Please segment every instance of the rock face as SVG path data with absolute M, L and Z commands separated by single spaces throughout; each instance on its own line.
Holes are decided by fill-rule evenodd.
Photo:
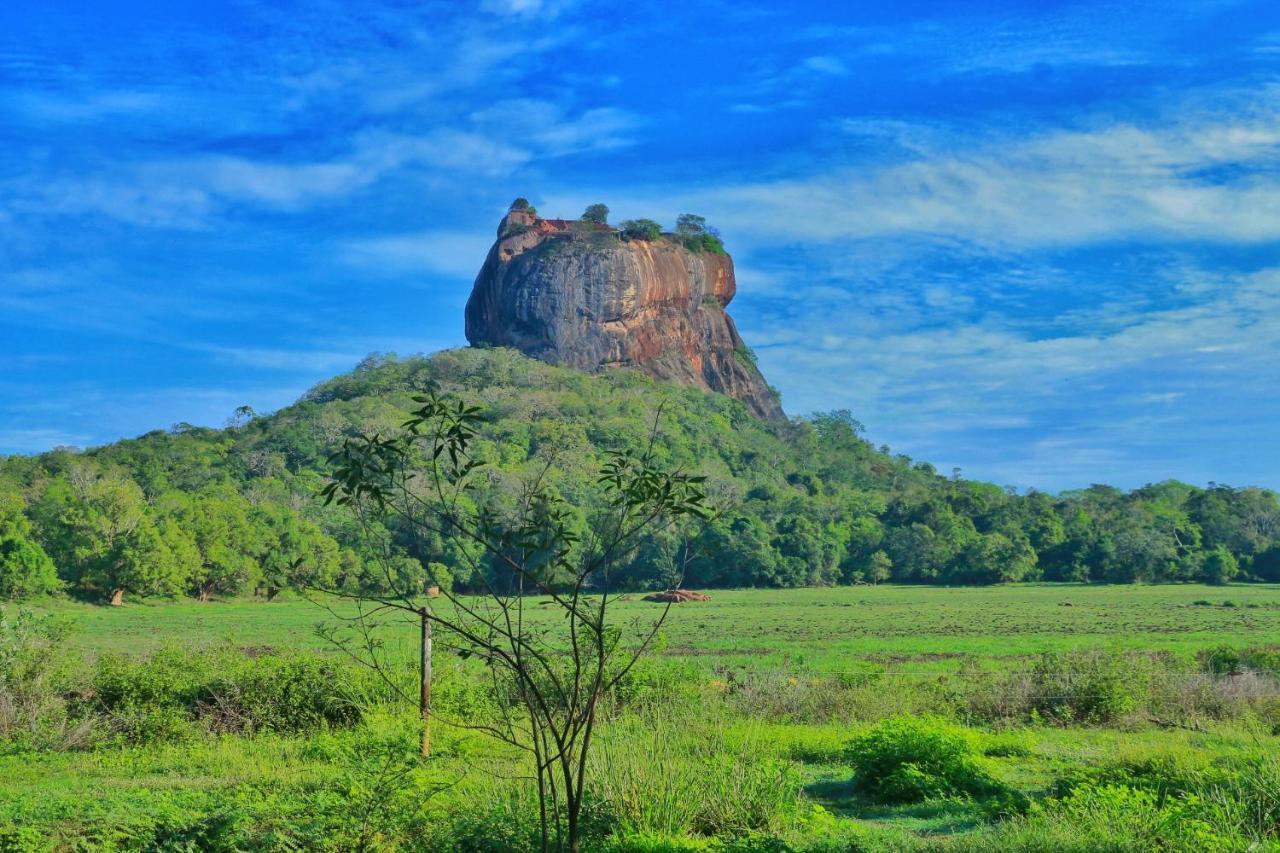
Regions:
M 732 260 L 727 254 L 690 251 L 674 239 L 625 240 L 610 227 L 538 218 L 528 210 L 511 210 L 499 225 L 498 236 L 478 276 L 466 307 L 465 332 L 472 345 L 508 346 L 550 363 L 588 371 L 611 367 L 637 368 L 657 378 L 680 382 L 741 399 L 758 418 L 775 421 L 785 419 L 778 399 L 763 378 L 725 309 L 737 291 Z

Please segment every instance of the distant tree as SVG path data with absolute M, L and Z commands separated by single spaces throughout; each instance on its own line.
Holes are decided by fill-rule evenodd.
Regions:
M 661 225 L 655 221 L 650 219 L 623 220 L 620 227 L 623 238 L 630 240 L 636 240 L 652 242 L 660 239 L 662 232 Z
M 891 559 L 894 574 L 893 579 L 899 582 L 927 582 L 936 578 L 942 565 L 949 561 L 950 556 L 934 531 L 925 524 L 912 523 L 906 526 L 893 527 L 887 532 L 885 550 Z
M 1273 544 L 1280 544 L 1280 500 L 1273 491 L 1255 488 L 1236 488 L 1215 484 L 1211 488 L 1192 492 L 1186 501 L 1186 508 L 1191 518 L 1202 530 L 1206 550 L 1221 544 L 1237 556 L 1249 556 L 1265 550 Z
M 60 519 L 70 546 L 70 574 L 81 591 L 105 595 L 112 606 L 122 605 L 126 592 L 141 595 L 175 595 L 183 589 L 186 567 L 180 563 L 153 519 L 141 488 L 131 479 L 115 474 L 100 476 L 91 473 Z
M 1280 583 L 1280 545 L 1276 545 L 1254 557 L 1251 566 L 1251 570 L 1254 576 L 1265 582 L 1274 583 Z
M 734 517 L 722 516 L 710 525 L 686 572 L 686 582 L 695 586 L 775 586 L 779 567 L 779 555 L 771 544 L 772 532 L 767 522 L 754 514 L 743 513 Z
M 676 234 L 684 246 L 693 252 L 707 252 L 719 254 L 723 254 L 725 250 L 721 239 L 716 229 L 708 226 L 705 217 L 698 215 L 688 213 L 677 216 Z
M 1218 546 L 1205 554 L 1201 571 L 1201 580 L 1206 583 L 1216 585 L 1225 585 L 1239 574 L 1239 565 L 1232 553 L 1223 546 Z
M 1012 538 L 997 532 L 982 535 L 970 541 L 956 557 L 955 565 L 948 579 L 963 583 L 983 584 L 1015 582 L 1027 579 L 1034 571 L 1036 564 L 1036 553 L 1024 536 L 1018 535 Z
M 582 221 L 602 225 L 607 224 L 609 209 L 604 203 L 595 203 L 587 207 L 581 217 Z
M 231 417 L 227 420 L 226 425 L 233 428 L 243 426 L 247 424 L 257 417 L 255 410 L 250 405 L 241 405 L 235 409 Z
M 528 210 L 532 207 L 530 203 L 525 197 L 517 197 L 511 204 L 509 209 L 514 211 L 519 210 L 519 211 Z
M 812 415 L 810 421 L 825 443 L 844 448 L 855 448 L 864 443 L 861 437 L 865 431 L 864 425 L 852 416 L 848 409 L 816 413 Z
M 864 578 L 868 583 L 877 584 L 889 580 L 892 575 L 892 560 L 884 551 L 878 550 L 870 555 L 864 573 Z
M 4 484 L 0 484 L 0 597 L 9 599 L 33 597 L 58 591 L 61 587 L 53 561 L 32 536 L 31 525 L 24 515 L 24 503 L 21 496 L 15 492 L 5 490 Z
M 290 508 L 277 505 L 263 505 L 255 509 L 255 523 L 260 527 L 263 552 L 259 556 L 261 567 L 259 590 L 267 600 L 272 600 L 284 589 L 297 586 L 334 587 L 343 567 L 341 550 L 336 541 L 315 524 Z
M 708 233 L 707 224 L 705 217 L 699 215 L 688 213 L 678 215 L 676 225 L 676 233 L 682 237 L 697 237 Z
M 232 490 L 217 490 L 189 497 L 185 495 L 168 495 L 166 500 L 170 513 L 169 521 L 185 534 L 188 541 L 187 545 L 177 545 L 178 537 L 166 536 L 175 554 L 185 554 L 188 561 L 187 581 L 189 590 L 202 601 L 206 601 L 216 594 L 235 594 L 250 588 L 260 575 L 260 557 L 266 549 L 262 531 L 251 519 L 252 508 L 242 496 Z

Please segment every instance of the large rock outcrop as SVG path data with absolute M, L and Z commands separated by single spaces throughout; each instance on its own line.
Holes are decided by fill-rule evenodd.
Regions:
M 611 367 L 634 367 L 658 378 L 680 382 L 741 399 L 756 416 L 770 421 L 784 418 L 777 396 L 766 383 L 725 309 L 736 291 L 732 259 L 725 253 L 689 251 L 676 239 L 624 240 L 614 228 L 538 218 L 528 210 L 511 210 L 499 225 L 498 236 L 478 276 L 466 307 L 465 334 L 473 345 L 509 346 L 549 363 L 590 371 Z

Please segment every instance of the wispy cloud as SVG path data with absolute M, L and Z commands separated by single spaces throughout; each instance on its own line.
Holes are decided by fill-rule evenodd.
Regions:
M 918 133 L 904 127 L 898 156 L 885 165 L 868 164 L 860 146 L 852 151 L 859 165 L 838 165 L 800 176 L 672 192 L 668 187 L 654 193 L 664 206 L 699 207 L 725 230 L 753 243 L 816 242 L 910 236 L 968 241 L 994 248 L 1063 245 L 1129 239 L 1183 239 L 1258 242 L 1280 239 L 1280 87 L 1253 93 L 1215 93 L 1217 108 L 1200 103 L 1143 123 L 1119 123 L 1098 118 L 1087 128 L 1026 134 L 1007 130 L 969 139 L 923 127 Z
M 100 215 L 138 226 L 189 229 L 206 229 L 227 204 L 238 203 L 294 211 L 366 190 L 384 179 L 414 177 L 425 181 L 504 177 L 535 159 L 550 160 L 588 151 L 618 149 L 634 142 L 627 134 L 637 123 L 629 113 L 615 108 L 596 108 L 573 113 L 551 102 L 526 99 L 500 103 L 472 113 L 456 126 L 417 134 L 370 130 L 354 136 L 347 155 L 326 160 L 277 162 L 265 159 L 223 155 L 117 164 L 95 177 L 28 177 L 10 179 L 9 208 L 19 213 L 45 215 Z
M 376 271 L 398 273 L 411 272 L 436 272 L 469 280 L 474 277 L 492 241 L 489 235 L 475 230 L 438 230 L 385 236 L 349 241 L 340 250 L 342 258 L 350 263 Z
M 43 452 L 56 447 L 81 447 L 92 438 L 87 434 L 66 432 L 54 429 L 0 429 L 0 452 L 22 454 Z
M 862 303 L 834 311 L 828 302 L 806 308 L 784 303 L 785 321 L 775 320 L 768 310 L 743 331 L 758 344 L 767 374 L 784 388 L 795 388 L 788 407 L 799 411 L 845 407 L 859 411 L 873 433 L 928 459 L 962 463 L 957 447 L 1018 485 L 1085 485 L 1062 474 L 1109 458 L 1113 477 L 1140 481 L 1174 475 L 1179 463 L 1177 455 L 1153 458 L 1150 450 L 1120 464 L 1121 448 L 1162 436 L 1158 453 L 1179 454 L 1176 448 L 1206 427 L 1204 407 L 1212 399 L 1238 432 L 1262 438 L 1280 414 L 1276 404 L 1258 404 L 1280 352 L 1280 267 L 1230 277 L 1189 269 L 1183 274 L 1212 286 L 1197 289 L 1193 304 L 1134 315 L 1127 305 L 1106 302 L 1080 310 L 1067 331 L 1045 338 L 1032 317 L 987 313 L 977 316 L 919 302 L 916 317 L 881 313 Z M 1020 437 L 983 449 L 978 435 L 992 438 L 1014 429 Z M 1054 447 L 1071 449 L 1069 459 L 1049 453 Z

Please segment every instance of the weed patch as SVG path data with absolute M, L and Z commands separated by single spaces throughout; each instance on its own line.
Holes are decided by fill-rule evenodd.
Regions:
M 1008 799 L 1012 804 L 1022 799 L 1016 792 L 996 779 L 984 764 L 977 750 L 975 738 L 967 731 L 937 718 L 899 717 L 882 722 L 852 741 L 847 752 L 848 761 L 854 767 L 857 790 L 872 801 L 883 803 L 912 803 L 951 797 Z

